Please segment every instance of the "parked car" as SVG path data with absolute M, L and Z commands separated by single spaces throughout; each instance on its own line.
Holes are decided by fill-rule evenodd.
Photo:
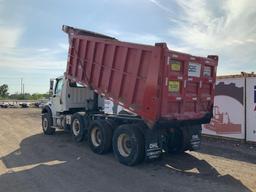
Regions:
M 23 108 L 28 108 L 29 107 L 29 103 L 20 103 L 20 106 Z
M 0 106 L 2 108 L 8 108 L 8 105 L 10 104 L 6 103 L 1 103 Z

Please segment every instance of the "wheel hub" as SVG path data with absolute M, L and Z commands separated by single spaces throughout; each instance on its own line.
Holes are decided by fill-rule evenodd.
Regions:
M 46 131 L 48 127 L 48 122 L 47 118 L 44 118 L 43 121 L 43 129 Z
M 119 136 L 117 142 L 118 151 L 119 151 L 122 156 L 127 157 L 131 154 L 132 148 L 132 143 L 130 138 L 129 135 L 128 135 L 124 133 L 120 135 Z
M 75 119 L 73 123 L 72 129 L 75 136 L 78 136 L 80 132 L 81 127 L 80 124 L 79 120 Z
M 102 141 L 102 135 L 100 129 L 98 127 L 94 127 L 91 132 L 91 138 L 93 145 L 97 147 L 101 145 Z

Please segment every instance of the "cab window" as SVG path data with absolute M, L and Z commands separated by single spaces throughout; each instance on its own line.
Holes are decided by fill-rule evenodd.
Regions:
M 84 88 L 84 86 L 83 85 L 76 82 L 70 81 L 69 84 L 70 87 L 75 88 Z
M 57 79 L 56 83 L 55 92 L 56 95 L 60 95 L 63 85 L 63 79 Z

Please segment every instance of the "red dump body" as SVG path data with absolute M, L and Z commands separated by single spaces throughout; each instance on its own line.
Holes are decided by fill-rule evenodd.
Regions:
M 193 120 L 203 118 L 207 113 L 211 113 L 213 103 L 216 75 L 216 69 L 218 61 L 218 56 L 209 56 L 206 58 L 194 56 L 184 53 L 173 51 L 168 49 L 165 43 L 160 43 L 153 46 L 137 44 L 119 41 L 113 38 L 106 36 L 89 32 L 78 29 L 70 28 L 66 26 L 62 29 L 69 34 L 70 43 L 66 74 L 69 79 L 91 87 L 96 92 L 137 114 L 146 121 L 153 123 L 159 120 Z

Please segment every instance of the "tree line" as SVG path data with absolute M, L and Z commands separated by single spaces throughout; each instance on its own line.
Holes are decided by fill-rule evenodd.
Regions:
M 8 85 L 6 84 L 2 84 L 4 85 L 0 85 L 0 99 L 4 99 L 21 100 L 37 100 L 49 98 L 49 93 L 42 93 L 44 94 L 38 93 L 32 93 L 34 94 L 26 93 L 23 94 L 19 93 L 9 94 L 8 89 Z

